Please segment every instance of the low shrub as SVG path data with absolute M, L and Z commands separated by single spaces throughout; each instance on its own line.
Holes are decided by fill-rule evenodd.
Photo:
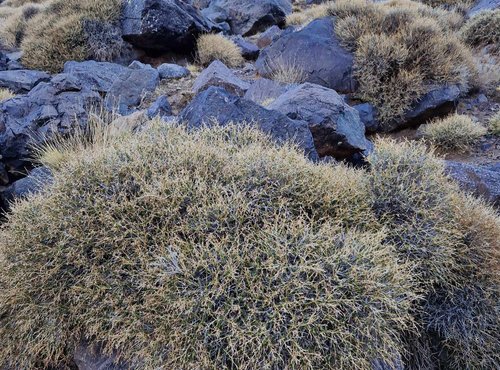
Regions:
M 391 122 L 401 118 L 421 96 L 429 91 L 433 86 L 445 84 L 456 84 L 464 91 L 468 90 L 476 75 L 475 65 L 470 51 L 454 34 L 453 30 L 459 26 L 463 17 L 456 13 L 434 8 L 408 0 L 395 0 L 380 4 L 368 3 L 364 1 L 351 1 L 341 0 L 329 6 L 329 14 L 337 17 L 336 26 L 336 33 L 346 47 L 355 53 L 355 76 L 360 83 L 359 94 L 362 99 L 371 102 L 378 108 L 379 118 L 386 129 L 391 129 Z
M 102 341 L 107 351 L 116 350 L 131 363 L 137 359 L 139 368 L 283 368 L 370 369 L 373 361 L 392 362 L 402 349 L 398 331 L 413 324 L 407 310 L 413 297 L 410 287 L 409 267 L 396 261 L 392 245 L 382 243 L 384 233 L 372 215 L 364 173 L 342 166 L 309 163 L 296 148 L 278 147 L 261 133 L 248 128 L 225 127 L 189 132 L 182 127 L 154 124 L 135 136 L 125 133 L 102 144 L 102 140 L 85 143 L 86 150 L 64 150 L 64 160 L 54 168 L 54 183 L 46 192 L 16 204 L 2 230 L 0 241 L 0 313 L 0 362 L 24 368 L 62 364 L 70 360 L 73 347 L 82 339 Z
M 0 41 L 10 47 L 20 47 L 23 52 L 23 63 L 27 68 L 40 69 L 55 72 L 61 71 L 65 61 L 90 59 L 101 60 L 110 60 L 118 55 L 122 51 L 123 43 L 118 22 L 121 14 L 121 0 L 98 1 L 94 0 L 56 0 L 52 1 L 40 1 L 36 4 L 21 2 L 12 3 L 12 6 L 17 6 L 5 20 L 0 27 Z M 0 8 L 7 8 L 4 3 Z
M 219 60 L 230 68 L 240 66 L 244 61 L 241 50 L 233 41 L 220 34 L 207 34 L 199 36 L 197 43 L 197 54 L 199 63 L 204 66 L 208 65 L 215 60 Z
M 497 136 L 500 136 L 500 112 L 498 112 L 490 118 L 489 123 L 489 128 L 490 132 Z
M 442 119 L 436 119 L 430 123 L 422 126 L 420 130 L 422 137 L 438 148 L 449 150 L 465 151 L 471 148 L 477 142 L 479 138 L 485 135 L 487 131 L 484 127 L 472 120 L 469 116 L 456 114 Z
M 0 88 L 0 102 L 13 98 L 16 95 L 9 90 L 10 89 Z
M 324 17 L 328 15 L 328 10 L 331 5 L 331 1 L 326 3 L 317 5 L 314 5 L 309 8 L 298 11 L 295 11 L 286 17 L 286 24 L 288 25 L 303 26 L 315 19 Z
M 394 245 L 402 262 L 414 264 L 415 291 L 423 298 L 412 309 L 420 330 L 405 333 L 408 346 L 406 364 L 409 369 L 438 368 L 463 369 L 494 369 L 500 366 L 500 334 L 498 330 L 500 302 L 500 219 L 495 211 L 476 199 L 460 193 L 455 185 L 448 181 L 442 161 L 426 151 L 425 145 L 417 143 L 400 144 L 394 141 L 378 141 L 375 152 L 369 159 L 371 167 L 370 177 L 373 206 L 378 219 L 384 224 L 389 232 L 386 241 Z
M 500 52 L 500 8 L 492 11 L 484 11 L 474 16 L 468 20 L 461 30 L 462 37 L 469 45 L 476 46 L 483 46 L 490 45 L 496 52 Z

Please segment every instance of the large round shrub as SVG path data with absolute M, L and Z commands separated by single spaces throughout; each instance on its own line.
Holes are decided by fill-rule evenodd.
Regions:
M 413 323 L 408 313 L 412 296 L 410 268 L 396 260 L 392 245 L 383 242 L 384 233 L 374 218 L 365 173 L 344 167 L 310 163 L 293 147 L 278 148 L 260 132 L 245 128 L 212 128 L 190 133 L 177 126 L 155 126 L 135 136 L 127 135 L 103 141 L 71 154 L 57 166 L 53 185 L 44 193 L 15 205 L 0 238 L 0 359 L 11 365 L 28 369 L 70 362 L 73 349 L 82 339 L 102 343 L 107 351 L 116 351 L 126 360 L 141 368 L 194 369 L 311 369 L 371 369 L 374 363 L 397 361 L 403 349 L 399 333 Z

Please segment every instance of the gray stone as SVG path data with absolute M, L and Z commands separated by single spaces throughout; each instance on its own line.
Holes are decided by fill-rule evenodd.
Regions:
M 471 7 L 467 13 L 468 16 L 471 17 L 483 11 L 495 10 L 496 9 L 500 8 L 500 0 L 477 0 L 473 6 Z
M 147 109 L 146 113 L 149 119 L 151 119 L 157 117 L 163 118 L 164 117 L 172 115 L 172 110 L 170 105 L 166 96 L 161 96 L 157 98 L 157 100 Z
M 243 37 L 239 35 L 236 35 L 231 37 L 231 39 L 240 49 L 243 57 L 248 60 L 255 60 L 259 57 L 260 50 L 257 46 L 243 38 Z
M 7 71 L 0 71 L 0 87 L 8 89 L 17 94 L 23 94 L 28 92 L 41 82 L 46 82 L 50 80 L 50 75 L 45 72 L 33 70 L 9 70 Z
M 277 98 L 292 88 L 297 86 L 297 84 L 288 84 L 282 83 L 264 78 L 260 78 L 253 82 L 250 87 L 245 94 L 244 98 L 255 102 L 261 105 L 268 105 L 274 101 Z
M 377 119 L 377 110 L 372 104 L 368 103 L 362 103 L 353 106 L 353 108 L 357 110 L 359 114 L 361 121 L 365 125 L 366 132 L 371 133 L 377 132 L 379 129 L 380 123 Z
M 126 0 L 124 7 L 122 23 L 123 33 L 123 38 L 138 48 L 165 51 L 173 51 L 190 53 L 194 49 L 197 38 L 200 34 L 218 30 L 218 27 L 207 19 L 195 8 L 191 5 L 181 0 Z
M 0 103 L 0 153 L 2 163 L 11 163 L 10 167 L 14 169 L 22 168 L 22 161 L 18 160 L 30 157 L 30 144 L 39 143 L 55 132 L 63 134 L 70 132 L 78 124 L 84 125 L 87 120 L 87 108 L 98 105 L 102 102 L 101 95 L 86 84 L 69 74 L 60 74 L 55 76 L 48 82 L 39 83 L 28 93 Z
M 280 96 L 267 107 L 271 110 L 275 110 L 286 115 L 291 119 L 305 121 L 307 122 L 313 136 L 316 149 L 320 156 L 332 156 L 338 159 L 347 159 L 356 153 L 365 152 L 371 149 L 371 144 L 365 137 L 365 128 L 356 110 L 345 103 L 343 98 L 334 90 L 310 83 L 305 83 L 291 89 Z
M 128 71 L 127 67 L 118 64 L 106 62 L 85 61 L 83 62 L 69 61 L 64 64 L 64 73 L 72 74 L 79 80 L 88 85 L 92 88 L 100 92 L 106 93 L 109 92 L 112 86 L 120 77 L 122 75 Z
M 315 20 L 301 30 L 293 32 L 286 32 L 277 40 L 261 52 L 256 64 L 259 74 L 264 77 L 271 77 L 276 69 L 292 67 L 302 70 L 305 76 L 305 81 L 321 85 L 335 90 L 341 93 L 350 93 L 356 91 L 357 85 L 353 77 L 353 56 L 350 52 L 343 48 L 335 33 L 334 19 L 328 17 Z
M 260 35 L 257 41 L 257 48 L 262 49 L 268 46 L 274 41 L 279 38 L 283 31 L 277 26 L 272 26 Z
M 217 23 L 226 22 L 230 25 L 232 33 L 245 36 L 249 36 L 265 30 L 272 25 L 284 26 L 287 14 L 291 13 L 292 9 L 290 0 L 212 0 L 207 8 L 202 11 L 207 17 Z
M 217 60 L 213 62 L 198 76 L 193 85 L 193 90 L 195 93 L 199 93 L 211 86 L 217 86 L 225 88 L 229 92 L 236 95 L 243 96 L 250 87 L 250 84 L 240 79 L 228 68 L 220 61 Z
M 157 70 L 151 67 L 147 68 L 139 69 L 129 69 L 120 75 L 118 79 L 114 82 L 106 96 L 105 103 L 107 109 L 115 111 L 122 115 L 126 115 L 134 112 L 136 107 L 140 104 L 142 99 L 146 93 L 154 91 L 159 83 L 159 74 Z
M 135 60 L 128 66 L 128 68 L 133 69 L 138 69 L 151 68 L 153 67 L 149 64 L 145 64 L 139 61 Z
M 276 111 L 268 110 L 253 102 L 231 94 L 222 88 L 218 87 L 211 87 L 196 96 L 193 100 L 179 115 L 179 121 L 186 123 L 188 127 L 195 128 L 205 125 L 211 125 L 215 124 L 226 125 L 230 123 L 241 124 L 255 125 L 279 142 L 288 141 L 294 141 L 303 149 L 305 154 L 313 160 L 317 160 L 318 156 L 314 146 L 313 138 L 306 122 L 290 119 L 284 115 Z
M 159 73 L 161 79 L 176 79 L 186 77 L 190 75 L 190 71 L 186 68 L 182 66 L 176 64 L 164 63 L 157 67 L 157 69 Z
M 23 198 L 41 191 L 48 185 L 52 182 L 52 174 L 50 170 L 46 167 L 39 167 L 34 169 L 25 177 L 12 183 L 7 189 L 2 192 L 2 196 L 4 200 L 8 202 L 17 199 Z
M 463 190 L 474 193 L 475 195 L 480 196 L 487 200 L 497 207 L 500 207 L 500 164 L 496 164 L 483 166 L 471 164 L 450 161 L 446 161 L 446 171 L 460 186 Z

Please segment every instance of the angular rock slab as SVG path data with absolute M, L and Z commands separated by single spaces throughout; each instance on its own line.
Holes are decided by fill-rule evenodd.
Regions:
M 315 20 L 301 30 L 293 32 L 286 32 L 269 46 L 261 51 L 260 55 L 256 62 L 257 70 L 261 76 L 271 78 L 275 70 L 282 68 L 297 68 L 303 71 L 305 78 L 304 82 L 310 82 L 333 89 L 340 93 L 351 93 L 357 89 L 357 84 L 353 76 L 353 69 L 354 57 L 350 52 L 343 48 L 335 34 L 334 18 L 327 17 Z
M 368 151 L 372 146 L 365 136 L 365 127 L 360 119 L 358 111 L 345 103 L 343 98 L 334 90 L 310 83 L 305 83 L 288 90 L 267 107 L 282 113 L 294 120 L 306 121 L 312 133 L 316 149 L 320 156 L 331 156 L 337 159 L 343 159 L 348 158 L 357 153 Z
M 232 33 L 245 36 L 249 36 L 265 30 L 273 25 L 285 26 L 286 15 L 292 13 L 292 6 L 290 0 L 212 0 L 207 8 L 202 11 L 205 16 L 217 23 L 226 22 L 230 25 Z
M 244 123 L 257 126 L 263 131 L 269 134 L 279 142 L 290 141 L 294 141 L 303 149 L 306 156 L 313 160 L 317 160 L 318 156 L 314 144 L 312 136 L 307 123 L 303 121 L 295 121 L 276 111 L 268 110 L 251 101 L 243 99 L 229 93 L 221 87 L 209 87 L 208 89 L 197 95 L 189 105 L 180 113 L 179 118 L 180 122 L 185 122 L 190 128 L 197 128 L 202 126 L 215 124 L 226 125 L 230 123 Z
M 165 51 L 193 52 L 197 38 L 200 34 L 218 30 L 217 26 L 207 19 L 195 8 L 191 5 L 181 0 L 126 0 L 124 6 L 122 24 L 123 34 L 123 38 L 138 48 L 145 49 Z
M 102 103 L 101 95 L 72 75 L 66 74 L 60 74 L 53 77 L 50 82 L 43 82 L 39 84 L 27 94 L 15 97 L 0 104 L 0 154 L 4 163 L 9 163 L 9 167 L 14 169 L 22 168 L 23 160 L 29 158 L 30 152 L 30 146 L 34 143 L 40 143 L 45 137 L 55 133 L 69 133 L 77 124 L 84 125 L 87 120 L 87 108 Z
M 13 183 L 5 190 L 1 194 L 5 202 L 6 201 L 11 201 L 29 196 L 31 194 L 35 194 L 42 191 L 45 187 L 51 183 L 53 178 L 52 172 L 46 167 L 39 167 L 34 169 L 29 173 L 27 177 L 18 180 Z
M 236 95 L 242 96 L 250 87 L 249 83 L 240 79 L 226 66 L 220 61 L 217 60 L 213 62 L 205 69 L 201 73 L 194 82 L 193 87 L 193 92 L 197 94 L 205 90 L 211 86 L 217 86 L 225 88 L 229 92 Z
M 482 197 L 497 207 L 500 207 L 500 164 L 489 165 L 483 166 L 465 163 L 450 161 L 446 161 L 446 171 L 460 186 L 463 190 L 471 192 L 478 196 Z
M 23 94 L 28 92 L 41 82 L 46 82 L 50 80 L 51 76 L 47 73 L 42 71 L 30 70 L 10 70 L 6 71 L 0 71 L 0 88 L 6 88 L 16 94 Z
M 105 93 L 109 92 L 114 83 L 120 78 L 120 76 L 128 71 L 127 67 L 118 64 L 106 62 L 86 61 L 81 62 L 69 61 L 64 64 L 64 73 L 72 74 L 79 80 L 90 86 L 97 91 Z

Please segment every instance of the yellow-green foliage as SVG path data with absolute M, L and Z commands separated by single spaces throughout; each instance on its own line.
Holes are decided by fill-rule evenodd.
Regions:
M 407 332 L 408 349 L 407 367 L 416 370 L 439 367 L 453 369 L 497 369 L 500 364 L 500 330 L 498 332 L 500 303 L 500 219 L 495 211 L 474 198 L 462 195 L 444 176 L 443 163 L 426 150 L 422 144 L 414 143 L 403 144 L 392 141 L 379 141 L 375 152 L 369 159 L 371 167 L 370 178 L 374 209 L 378 218 L 387 228 L 389 233 L 386 241 L 396 246 L 401 261 L 414 263 L 415 290 L 423 296 L 421 302 L 413 308 L 420 325 L 420 332 Z
M 9 90 L 4 88 L 0 88 L 0 102 L 13 98 L 15 95 Z
M 304 10 L 295 11 L 286 17 L 286 21 L 287 25 L 305 25 L 315 19 L 327 16 L 328 15 L 328 11 L 331 5 L 331 1 L 326 3 L 312 6 Z
M 472 17 L 463 27 L 461 31 L 463 39 L 469 44 L 475 46 L 481 46 L 490 45 L 498 52 L 500 52 L 500 8 L 493 11 L 484 11 Z
M 486 128 L 475 122 L 468 116 L 456 114 L 442 119 L 436 119 L 432 122 L 421 127 L 421 133 L 424 138 L 437 147 L 448 150 L 452 150 L 465 151 L 469 149 L 477 142 L 480 137 L 485 135 L 487 131 Z
M 121 12 L 121 0 L 51 0 L 42 2 L 38 5 L 24 2 L 16 2 L 11 5 L 13 10 L 0 27 L 0 41 L 8 46 L 15 47 L 20 46 L 24 53 L 22 62 L 29 68 L 41 69 L 56 72 L 60 70 L 65 62 L 69 60 L 82 60 L 87 59 L 108 60 L 114 57 L 121 51 L 122 43 L 118 23 Z M 0 9 L 10 9 L 3 3 Z
M 220 34 L 206 34 L 199 37 L 197 43 L 197 54 L 199 63 L 205 66 L 216 60 L 219 60 L 229 67 L 237 67 L 241 65 L 244 60 L 241 53 L 241 49 L 231 40 Z
M 490 119 L 489 124 L 489 128 L 491 132 L 495 135 L 500 136 L 500 112 L 498 112 Z
M 54 182 L 45 192 L 15 204 L 0 232 L 0 362 L 22 369 L 64 364 L 81 338 L 102 343 L 107 351 L 115 350 L 139 369 L 347 369 L 372 370 L 375 359 L 391 365 L 402 355 L 409 364 L 413 354 L 419 361 L 457 368 L 497 368 L 499 337 L 494 321 L 498 319 L 498 256 L 500 223 L 494 212 L 476 200 L 462 196 L 443 173 L 442 164 L 420 145 L 379 142 L 369 171 L 328 164 L 310 163 L 295 147 L 278 147 L 261 132 L 244 127 L 206 128 L 194 132 L 175 125 L 156 122 L 135 135 L 126 132 L 101 139 L 77 140 L 63 148 L 63 159 L 53 168 Z M 408 343 L 429 341 L 434 332 L 435 351 L 446 351 L 449 355 L 440 359 Z M 423 337 L 411 336 L 419 330 Z
M 189 133 L 183 128 L 159 124 L 135 136 L 125 135 L 76 153 L 56 169 L 54 183 L 48 192 L 15 205 L 0 239 L 0 338 L 0 358 L 23 368 L 65 360 L 82 335 L 103 340 L 109 350 L 115 348 L 126 357 L 141 358 L 140 368 L 188 369 L 255 368 L 369 369 L 374 358 L 390 361 L 401 348 L 398 331 L 411 323 L 407 310 L 412 297 L 408 267 L 396 263 L 392 246 L 380 244 L 385 234 L 374 225 L 364 173 L 344 167 L 309 163 L 298 150 L 277 147 L 262 134 L 251 129 L 218 128 Z
M 368 3 L 362 0 L 354 1 L 341 0 L 330 6 L 329 14 L 337 16 L 336 32 L 346 47 L 355 53 L 355 73 L 360 85 L 359 91 L 361 98 L 371 102 L 378 108 L 379 117 L 387 129 L 391 129 L 391 121 L 399 118 L 424 94 L 435 84 L 458 84 L 465 92 L 475 74 L 475 67 L 469 50 L 452 32 L 462 22 L 462 16 L 442 9 L 434 9 L 419 3 L 406 0 L 395 0 L 380 4 Z

